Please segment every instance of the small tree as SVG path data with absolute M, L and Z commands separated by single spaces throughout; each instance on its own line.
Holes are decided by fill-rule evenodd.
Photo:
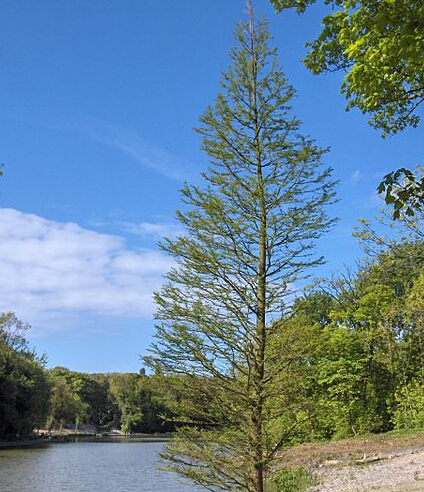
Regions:
M 176 214 L 188 235 L 166 241 L 160 246 L 174 257 L 178 265 L 167 274 L 168 282 L 156 296 L 158 325 L 155 344 L 147 361 L 161 374 L 174 374 L 169 380 L 183 396 L 179 408 L 180 420 L 186 424 L 168 446 L 164 456 L 170 462 L 170 469 L 211 490 L 263 492 L 266 471 L 277 450 L 284 442 L 284 434 L 274 434 L 272 422 L 279 416 L 277 407 L 271 403 L 278 394 L 281 367 L 291 362 L 271 356 L 268 347 L 275 333 L 273 321 L 282 314 L 287 306 L 292 284 L 305 274 L 305 269 L 322 262 L 313 255 L 314 242 L 332 223 L 325 210 L 334 195 L 329 169 L 321 169 L 321 157 L 325 151 L 317 147 L 312 140 L 299 134 L 300 123 L 290 112 L 289 102 L 295 93 L 279 68 L 275 50 L 268 47 L 269 35 L 265 21 L 254 25 L 250 8 L 250 22 L 239 26 L 236 32 L 238 47 L 231 52 L 232 66 L 222 77 L 223 92 L 201 118 L 199 132 L 203 138 L 203 149 L 209 156 L 211 165 L 203 175 L 205 186 L 185 186 L 181 192 L 188 211 Z

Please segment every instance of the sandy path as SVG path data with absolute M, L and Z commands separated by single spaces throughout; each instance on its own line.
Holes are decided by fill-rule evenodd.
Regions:
M 424 492 L 424 451 L 419 451 L 388 459 L 361 465 L 324 466 L 315 470 L 315 474 L 320 482 L 320 485 L 309 488 L 307 492 L 369 492 L 373 491 L 396 492 Z

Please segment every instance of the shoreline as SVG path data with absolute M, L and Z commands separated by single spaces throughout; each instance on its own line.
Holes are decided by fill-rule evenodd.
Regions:
M 23 439 L 7 441 L 0 441 L 0 449 L 4 449 L 18 447 L 26 447 L 35 446 L 52 442 L 52 440 L 47 438 L 37 438 L 33 439 Z
M 50 433 L 42 436 L 24 439 L 19 439 L 7 441 L 0 441 L 0 449 L 3 449 L 19 447 L 28 447 L 47 444 L 55 444 L 60 443 L 75 442 L 75 440 L 90 440 L 107 441 L 136 439 L 157 440 L 170 440 L 170 434 L 154 434 L 136 433 L 128 435 L 115 433 L 101 433 L 77 432 L 64 429 L 63 431 L 53 431 Z

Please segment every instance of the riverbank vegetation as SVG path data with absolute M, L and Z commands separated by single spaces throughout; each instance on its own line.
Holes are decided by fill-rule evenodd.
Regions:
M 30 328 L 12 313 L 2 313 L 0 317 L 0 439 L 20 439 L 30 436 L 34 430 L 41 429 L 51 430 L 65 428 L 72 429 L 77 432 L 82 425 L 88 425 L 96 432 L 107 431 L 116 429 L 125 433 L 135 432 L 152 433 L 172 431 L 174 427 L 171 421 L 171 412 L 166 406 L 163 392 L 157 377 L 148 377 L 143 372 L 133 373 L 86 374 L 59 367 L 49 370 L 45 368 L 47 357 L 37 355 L 35 351 L 29 347 L 24 333 Z
M 45 361 L 44 357 L 39 357 L 34 350 L 30 349 L 25 338 L 25 332 L 29 327 L 12 313 L 2 313 L 0 317 L 0 439 L 11 437 L 19 437 L 31 433 L 34 428 L 40 427 L 44 423 L 48 410 L 49 395 L 50 391 L 47 374 L 44 369 Z
M 48 372 L 51 391 L 50 406 L 45 428 L 50 429 L 72 428 L 76 431 L 84 425 L 89 425 L 97 432 L 116 430 L 126 433 L 163 433 L 172 431 L 174 427 L 171 421 L 172 413 L 163 401 L 161 384 L 155 376 L 148 377 L 143 372 L 133 373 L 86 374 L 69 370 L 65 368 L 57 367 Z

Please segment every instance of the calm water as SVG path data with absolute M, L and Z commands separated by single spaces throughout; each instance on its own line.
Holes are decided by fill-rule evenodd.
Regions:
M 201 489 L 182 484 L 176 477 L 168 472 L 156 470 L 161 464 L 158 454 L 165 443 L 146 440 L 135 439 L 129 441 L 101 442 L 54 443 L 36 447 L 0 449 L 0 492 L 145 492 L 199 492 Z

